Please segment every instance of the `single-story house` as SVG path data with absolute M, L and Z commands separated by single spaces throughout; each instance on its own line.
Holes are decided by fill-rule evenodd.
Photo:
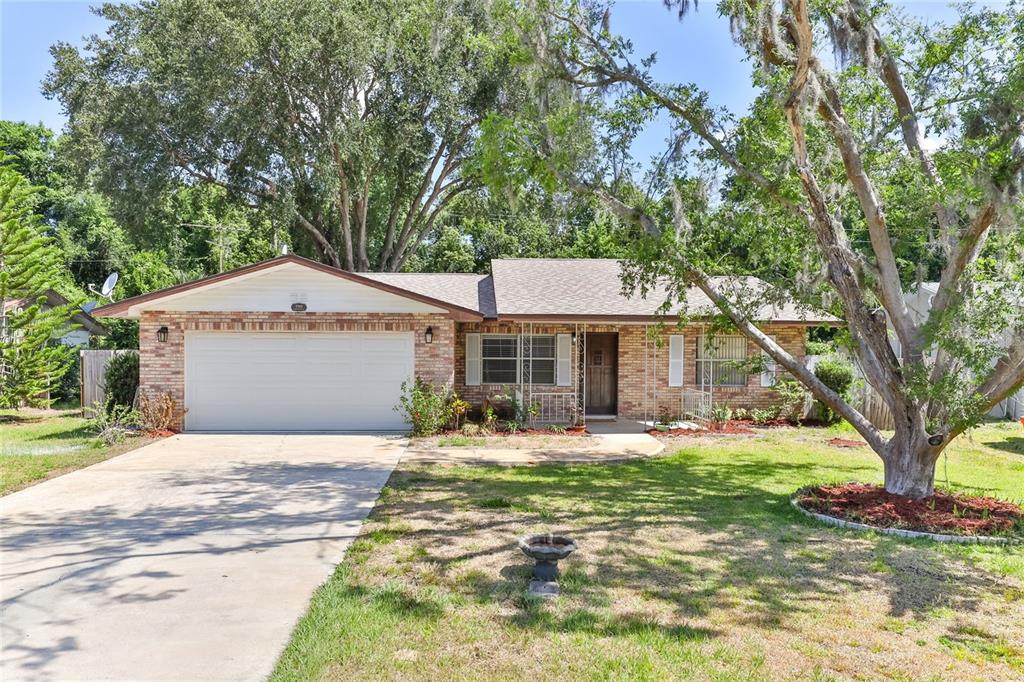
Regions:
M 390 273 L 351 273 L 289 254 L 249 266 L 109 304 L 96 310 L 95 315 L 139 319 L 140 387 L 144 394 L 169 392 L 184 409 L 180 426 L 186 430 L 389 430 L 406 428 L 396 407 L 403 383 L 415 375 L 435 385 L 446 384 L 476 406 L 491 396 L 516 393 L 523 404 L 537 406 L 537 421 L 569 422 L 576 416 L 646 420 L 665 415 L 680 416 L 707 398 L 736 407 L 752 408 L 776 403 L 774 366 L 754 375 L 736 364 L 760 351 L 742 336 L 720 336 L 706 343 L 706 325 L 698 321 L 681 328 L 659 313 L 665 292 L 633 297 L 623 295 L 619 261 L 594 259 L 506 259 L 492 261 L 492 274 Z M 765 305 L 756 313 L 766 330 L 793 355 L 805 356 L 806 327 L 833 319 L 793 305 Z M 696 291 L 687 296 L 688 315 L 710 312 L 710 302 Z M 764 286 L 755 278 L 730 278 L 746 286 Z
M 71 347 L 89 347 L 91 336 L 106 336 L 109 331 L 91 315 L 81 310 L 76 310 L 71 317 L 65 331 L 58 340 L 61 344 Z M 46 299 L 42 306 L 43 310 L 66 305 L 70 302 L 62 295 L 51 288 L 43 293 Z M 29 298 L 6 300 L 3 307 L 5 313 L 23 309 L 35 303 L 39 298 Z

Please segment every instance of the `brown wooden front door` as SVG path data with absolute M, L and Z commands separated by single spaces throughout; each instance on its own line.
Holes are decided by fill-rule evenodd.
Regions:
M 586 378 L 586 413 L 592 415 L 614 415 L 617 411 L 617 333 L 591 333 L 586 336 L 585 366 Z

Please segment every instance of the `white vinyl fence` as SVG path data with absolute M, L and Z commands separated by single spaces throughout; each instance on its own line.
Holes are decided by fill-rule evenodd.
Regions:
M 80 383 L 81 407 L 85 416 L 92 416 L 92 406 L 98 402 L 103 403 L 105 399 L 104 380 L 107 367 L 110 361 L 117 355 L 127 353 L 137 354 L 137 350 L 80 350 Z

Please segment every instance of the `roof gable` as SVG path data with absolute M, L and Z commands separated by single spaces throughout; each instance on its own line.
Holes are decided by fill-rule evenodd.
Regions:
M 477 319 L 481 316 L 474 311 L 352 273 L 343 271 L 295 256 L 284 256 L 199 280 L 117 302 L 97 309 L 95 315 L 137 318 L 145 310 L 178 311 L 271 312 L 290 312 L 293 304 L 303 303 L 307 312 L 387 313 L 451 313 L 459 319 Z

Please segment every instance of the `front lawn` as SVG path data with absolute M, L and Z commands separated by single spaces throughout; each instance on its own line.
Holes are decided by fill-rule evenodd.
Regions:
M 806 484 L 852 480 L 881 482 L 881 464 L 867 448 L 835 448 L 826 439 L 850 433 L 790 428 L 746 437 L 674 438 L 671 456 L 614 465 L 507 467 L 405 466 L 394 474 L 362 534 L 332 578 L 318 592 L 274 672 L 275 680 L 333 679 L 893 679 L 1008 680 L 1024 678 L 1024 550 L 1020 547 L 965 547 L 904 540 L 819 526 L 789 507 L 790 494 Z M 940 461 L 938 480 L 957 490 L 1024 499 L 1024 431 L 1016 423 L 986 426 L 950 448 L 947 467 Z M 572 534 L 581 547 L 565 565 L 561 597 L 547 603 L 525 596 L 530 565 L 514 544 L 522 533 L 548 530 Z
M 107 446 L 90 431 L 87 420 L 79 416 L 79 410 L 52 411 L 48 410 L 0 410 L 0 495 L 9 493 L 54 476 L 90 465 L 148 443 L 154 439 L 141 436 L 129 438 L 112 446 Z

